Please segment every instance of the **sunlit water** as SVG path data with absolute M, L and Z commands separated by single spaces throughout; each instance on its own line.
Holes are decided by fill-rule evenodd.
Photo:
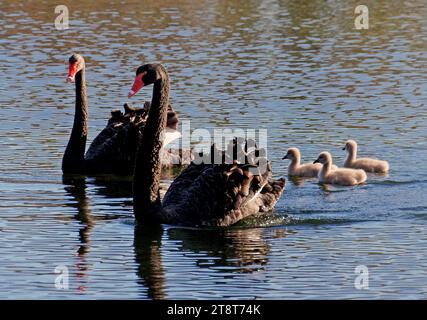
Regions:
M 238 299 L 335 298 L 427 298 L 427 199 L 425 192 L 427 185 L 427 93 L 427 10 L 424 1 L 364 1 L 370 9 L 370 30 L 354 31 L 354 1 L 181 1 L 100 1 L 82 5 L 75 1 L 60 1 L 70 9 L 70 29 L 61 31 L 54 29 L 56 1 L 0 1 L 0 298 L 146 299 L 161 298 L 233 298 Z M 344 154 L 341 148 L 347 138 L 359 140 L 361 154 L 389 159 L 391 170 L 388 176 L 371 176 L 365 186 L 324 189 L 311 179 L 300 184 L 289 181 L 273 216 L 226 230 L 201 230 L 162 226 L 156 230 L 135 230 L 132 213 L 130 182 L 107 177 L 63 180 L 60 165 L 73 120 L 74 87 L 66 84 L 67 60 L 73 51 L 86 57 L 90 110 L 90 139 L 104 127 L 111 109 L 121 107 L 132 83 L 135 67 L 144 62 L 160 60 L 167 68 L 171 76 L 172 101 L 182 120 L 191 119 L 191 128 L 268 128 L 268 151 L 276 177 L 285 176 L 287 163 L 280 160 L 289 146 L 299 146 L 306 161 L 313 161 L 321 150 L 331 150 L 338 165 L 342 163 Z M 56 290 L 54 269 L 60 264 L 69 269 L 69 290 Z M 369 271 L 369 290 L 355 289 L 355 267 L 366 265 Z M 132 102 L 150 99 L 151 89 L 145 89 Z M 280 222 L 285 213 L 293 219 L 287 226 Z

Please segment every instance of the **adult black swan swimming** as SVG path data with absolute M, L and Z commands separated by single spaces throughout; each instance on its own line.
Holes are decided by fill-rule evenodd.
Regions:
M 132 175 L 134 170 L 135 155 L 140 134 L 145 124 L 150 106 L 149 102 L 145 103 L 144 108 L 137 108 L 124 104 L 125 114 L 118 110 L 113 110 L 106 126 L 93 141 L 85 154 L 88 131 L 88 101 L 86 89 L 85 62 L 81 55 L 73 54 L 69 59 L 69 73 L 66 82 L 75 82 L 76 95 L 74 123 L 70 138 L 63 157 L 62 168 L 64 174 L 115 174 Z M 182 150 L 162 149 L 161 164 L 166 167 L 188 165 L 191 161 L 191 154 L 189 150 Z M 181 135 L 176 130 L 178 122 L 177 116 L 169 104 L 167 110 L 167 125 L 165 141 L 169 142 Z
M 267 169 L 261 174 L 257 175 L 252 173 L 255 166 L 250 164 L 240 164 L 236 162 L 229 164 L 199 164 L 191 163 L 172 183 L 166 193 L 162 204 L 160 199 L 159 186 L 161 172 L 160 151 L 162 147 L 161 134 L 166 127 L 170 85 L 168 74 L 162 64 L 146 64 L 137 69 L 134 85 L 129 93 L 129 98 L 137 93 L 142 87 L 150 84 L 154 84 L 151 106 L 138 148 L 136 158 L 133 188 L 134 214 L 138 223 L 163 223 L 194 226 L 229 226 L 250 215 L 271 210 L 274 206 L 283 192 L 285 184 L 284 179 L 276 180 L 271 179 L 271 166 L 268 162 Z

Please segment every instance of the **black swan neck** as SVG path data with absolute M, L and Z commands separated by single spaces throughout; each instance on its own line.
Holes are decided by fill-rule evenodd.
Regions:
M 160 219 L 161 205 L 159 191 L 161 172 L 160 152 L 162 147 L 162 141 L 161 136 L 166 126 L 168 105 L 169 103 L 169 79 L 165 70 L 161 67 L 161 78 L 154 83 L 152 100 L 147 121 L 143 130 L 142 136 L 139 142 L 136 158 L 133 185 L 133 200 L 134 212 L 137 222 L 158 222 Z
M 85 158 L 84 160 L 85 149 L 88 131 L 88 102 L 86 88 L 85 67 L 76 74 L 75 81 L 75 94 L 76 98 L 75 105 L 75 114 L 72 132 L 67 147 L 65 151 L 62 166 L 63 173 L 82 173 L 84 169 Z

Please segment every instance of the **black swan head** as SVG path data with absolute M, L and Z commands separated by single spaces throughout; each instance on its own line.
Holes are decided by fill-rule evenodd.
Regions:
M 159 64 L 146 64 L 139 67 L 136 71 L 136 76 L 132 87 L 128 94 L 128 98 L 129 98 L 136 94 L 142 87 L 152 84 L 161 79 L 162 76 L 161 71 L 162 69 Z
M 85 68 L 85 61 L 83 57 L 81 55 L 77 54 L 73 54 L 69 59 L 69 72 L 66 81 L 69 82 L 74 82 L 76 74 Z

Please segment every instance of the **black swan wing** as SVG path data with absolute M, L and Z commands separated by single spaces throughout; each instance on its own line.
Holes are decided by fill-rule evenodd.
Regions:
M 262 175 L 254 176 L 246 174 L 247 165 L 226 164 L 216 165 L 196 164 L 192 163 L 171 185 L 163 200 L 162 220 L 167 223 L 212 226 L 229 226 L 250 215 L 271 210 L 279 199 L 284 189 L 285 180 L 271 180 L 271 167 Z
M 88 149 L 85 156 L 87 170 L 92 173 L 114 173 L 127 175 L 131 175 L 133 171 L 138 140 L 147 119 L 147 112 L 150 106 L 150 102 L 146 102 L 144 108 L 133 107 L 127 104 L 124 105 L 124 114 L 119 110 L 113 110 L 106 126 L 95 138 Z M 181 165 L 189 163 L 188 159 L 190 159 L 188 155 L 185 157 L 176 151 L 169 151 L 164 153 L 166 158 L 165 163 L 172 165 L 177 164 Z M 178 122 L 178 116 L 169 104 L 167 126 L 172 129 L 176 129 Z M 187 159 L 185 163 L 182 159 Z

